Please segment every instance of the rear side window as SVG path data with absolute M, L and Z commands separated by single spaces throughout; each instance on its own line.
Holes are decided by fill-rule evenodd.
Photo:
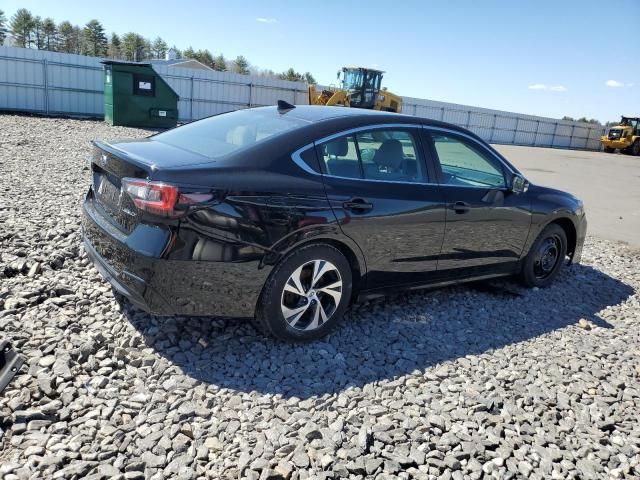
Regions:
M 356 134 L 365 179 L 412 182 L 421 182 L 426 180 L 422 163 L 418 158 L 418 149 L 412 134 L 404 130 L 376 130 L 369 132 Z
M 416 140 L 413 134 L 407 130 L 376 129 L 342 137 L 321 144 L 320 148 L 325 173 L 329 175 L 350 178 L 356 178 L 368 180 L 410 182 L 427 182 L 427 177 L 423 161 L 420 155 Z
M 325 143 L 321 147 L 322 156 L 326 173 L 329 175 L 350 178 L 362 178 L 362 173 L 358 156 L 357 148 L 354 136 L 343 136 Z
M 277 113 L 276 109 L 260 110 L 253 110 L 240 110 L 211 117 L 182 126 L 154 136 L 152 139 L 211 158 L 221 157 L 232 153 L 240 149 L 251 146 L 272 137 L 309 124 L 309 121 Z

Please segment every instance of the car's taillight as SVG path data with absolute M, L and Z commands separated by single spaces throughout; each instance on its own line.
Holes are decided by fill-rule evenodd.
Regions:
M 213 195 L 209 193 L 199 193 L 181 192 L 178 186 L 165 183 L 133 178 L 122 178 L 122 190 L 127 193 L 132 199 L 137 208 L 157 215 L 170 217 L 177 216 L 185 212 L 188 207 L 206 202 L 212 199 Z

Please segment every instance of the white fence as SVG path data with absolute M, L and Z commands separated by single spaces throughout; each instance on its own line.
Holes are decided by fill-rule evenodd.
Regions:
M 0 47 L 0 110 L 8 110 L 56 115 L 73 115 L 99 117 L 103 116 L 103 69 L 99 58 L 11 47 Z M 403 97 L 403 113 L 440 120 L 466 127 L 487 141 L 495 143 L 596 150 L 600 149 L 599 138 L 605 130 L 599 125 L 566 121 L 415 98 Z M 154 65 L 154 69 L 169 83 L 179 96 L 179 121 L 189 121 L 224 112 L 254 106 L 273 105 L 280 99 L 297 104 L 308 104 L 307 89 L 304 83 L 228 73 Z
M 524 145 L 563 148 L 594 150 L 600 150 L 600 136 L 604 134 L 605 129 L 602 125 L 579 122 L 559 120 L 550 118 L 508 112 L 415 98 L 403 97 L 403 113 L 416 116 L 440 120 L 465 127 L 490 143 Z

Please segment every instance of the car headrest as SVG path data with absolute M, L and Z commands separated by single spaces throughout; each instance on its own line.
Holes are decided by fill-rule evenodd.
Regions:
M 253 129 L 249 127 L 245 126 L 237 126 L 230 131 L 227 139 L 228 143 L 239 146 L 246 146 L 255 142 L 255 134 Z
M 340 137 L 326 144 L 326 153 L 329 155 L 337 156 L 341 157 L 347 155 L 348 151 L 348 143 L 346 137 Z
M 374 163 L 380 166 L 389 167 L 396 169 L 400 167 L 402 164 L 404 156 L 402 145 L 400 141 L 396 139 L 388 139 L 382 143 L 376 152 L 373 158 Z

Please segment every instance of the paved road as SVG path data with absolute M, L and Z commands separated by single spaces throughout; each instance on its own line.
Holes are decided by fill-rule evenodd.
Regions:
M 589 233 L 601 238 L 625 242 L 636 248 L 640 248 L 640 157 L 633 157 L 621 154 L 608 154 L 604 153 L 504 145 L 495 145 L 497 149 L 521 170 L 531 182 L 566 190 L 584 200 L 589 223 Z

